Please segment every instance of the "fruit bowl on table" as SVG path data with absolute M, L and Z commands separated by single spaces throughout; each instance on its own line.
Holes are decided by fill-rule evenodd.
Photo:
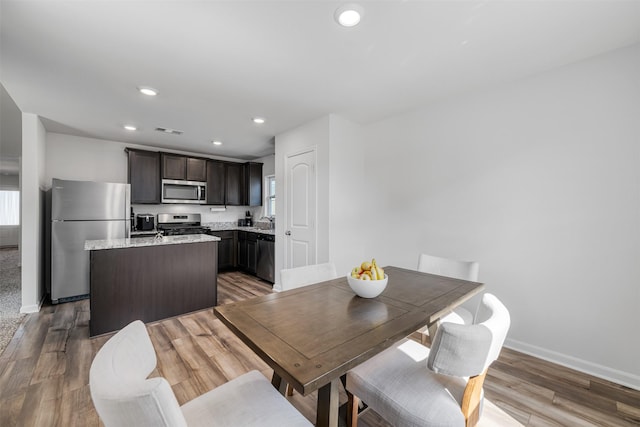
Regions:
M 356 278 L 351 276 L 351 272 L 347 276 L 348 283 L 352 290 L 359 296 L 363 298 L 374 298 L 381 294 L 387 286 L 388 280 L 388 275 L 384 273 L 384 279 L 376 280 L 365 280 Z

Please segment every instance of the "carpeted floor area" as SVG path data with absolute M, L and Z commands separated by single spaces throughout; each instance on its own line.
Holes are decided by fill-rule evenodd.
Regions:
M 18 249 L 0 249 L 0 356 L 11 340 L 25 315 L 20 313 L 21 301 L 21 272 L 19 264 L 20 260 L 20 255 Z

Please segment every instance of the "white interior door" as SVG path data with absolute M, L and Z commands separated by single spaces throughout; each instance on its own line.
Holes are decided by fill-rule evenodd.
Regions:
M 317 263 L 317 229 L 316 222 L 317 210 L 316 189 L 317 185 L 316 166 L 316 152 L 313 148 L 305 151 L 290 154 L 285 157 L 285 189 L 286 193 L 285 210 L 285 263 L 284 268 L 293 268 Z

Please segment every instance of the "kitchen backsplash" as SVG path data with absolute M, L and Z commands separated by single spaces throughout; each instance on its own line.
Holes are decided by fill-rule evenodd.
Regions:
M 247 210 L 251 212 L 254 222 L 259 221 L 263 214 L 263 209 L 261 206 L 257 207 L 237 206 L 229 206 L 225 208 L 216 206 L 198 205 L 183 205 L 179 204 L 171 205 L 154 205 L 134 204 L 132 206 L 135 214 L 151 214 L 156 215 L 159 213 L 197 213 L 201 214 L 201 223 L 228 222 L 232 222 L 236 223 L 239 218 L 245 218 Z M 223 211 L 211 211 L 211 209 L 226 209 Z

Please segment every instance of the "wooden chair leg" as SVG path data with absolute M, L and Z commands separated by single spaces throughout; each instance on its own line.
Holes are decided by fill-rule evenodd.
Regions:
M 464 391 L 461 407 L 465 420 L 465 427 L 473 427 L 478 423 L 480 416 L 480 406 L 482 394 L 482 388 L 487 373 L 486 369 L 482 374 L 470 378 Z
M 287 383 L 286 388 L 286 396 L 293 396 L 294 389 L 293 388 L 290 384 Z
M 358 413 L 360 400 L 358 397 L 347 391 L 348 398 L 347 407 L 347 427 L 357 427 L 358 421 Z

